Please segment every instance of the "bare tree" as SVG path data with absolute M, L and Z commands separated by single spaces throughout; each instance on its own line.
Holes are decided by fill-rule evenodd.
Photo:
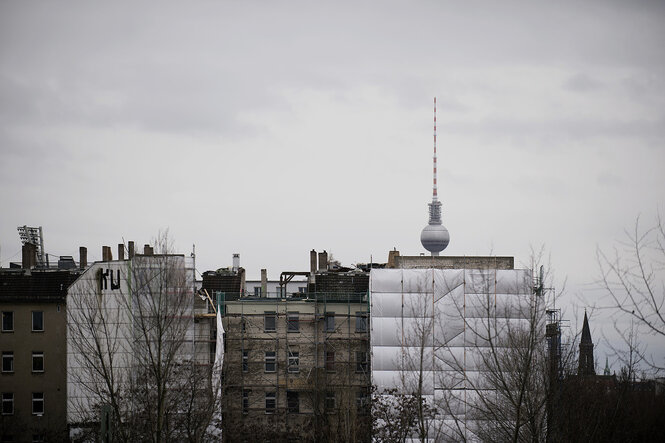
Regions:
M 597 260 L 600 272 L 599 285 L 609 297 L 609 302 L 598 306 L 611 312 L 616 322 L 632 321 L 635 329 L 630 328 L 631 333 L 645 335 L 665 340 L 665 318 L 663 310 L 665 302 L 665 226 L 659 214 L 653 224 L 645 228 L 637 217 L 633 230 L 625 232 L 625 238 L 609 250 L 597 249 Z M 623 341 L 628 347 L 628 351 L 621 351 L 619 347 L 613 346 L 623 364 L 633 366 L 636 356 L 654 371 L 659 372 L 665 370 L 665 362 L 652 356 L 644 346 L 635 346 L 634 338 L 627 335 L 621 325 L 618 330 Z
M 398 443 L 405 442 L 414 432 L 417 426 L 417 412 L 419 408 L 419 403 L 423 402 L 422 398 L 412 394 L 401 393 L 395 388 L 385 390 L 379 394 L 375 388 L 372 397 L 372 412 L 373 433 L 372 437 L 373 441 L 384 443 Z
M 437 344 L 437 353 L 446 356 L 449 375 L 439 385 L 449 387 L 448 395 L 440 396 L 437 404 L 452 424 L 447 427 L 447 435 L 455 440 L 478 439 L 485 441 L 535 442 L 546 441 L 548 429 L 547 406 L 558 384 L 550 378 L 558 376 L 550 370 L 546 333 L 547 310 L 556 294 L 545 290 L 547 278 L 539 264 L 541 253 L 532 260 L 532 270 L 503 271 L 495 269 L 466 270 L 464 297 L 452 298 L 455 308 L 452 313 L 463 319 L 463 331 L 453 333 L 456 337 L 445 337 L 443 342 Z M 574 356 L 574 346 L 568 346 L 557 357 L 559 366 L 570 367 Z M 461 344 L 463 339 L 464 353 L 454 352 Z M 451 321 L 449 316 L 437 318 L 441 322 Z M 538 278 L 532 279 L 537 269 L 541 269 Z M 453 347 L 454 338 L 459 340 Z
M 204 441 L 210 437 L 208 430 L 217 397 L 211 382 L 212 366 L 198 364 L 194 350 L 194 284 L 192 270 L 185 265 L 185 256 L 172 254 L 168 234 L 162 234 L 156 241 L 157 254 L 150 250 L 127 261 L 96 263 L 71 288 L 68 306 L 68 331 L 70 387 L 69 409 L 82 429 L 110 428 L 114 441 Z M 91 439 L 82 432 L 82 439 Z

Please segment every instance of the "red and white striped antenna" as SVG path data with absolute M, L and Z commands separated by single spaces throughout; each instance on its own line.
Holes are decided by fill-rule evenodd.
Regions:
M 437 160 L 436 137 L 436 97 L 434 97 L 434 116 L 433 149 L 433 190 L 432 201 L 429 205 L 429 216 L 430 214 L 429 223 L 432 224 L 441 224 L 441 204 L 438 200 L 437 170 Z
M 438 200 L 437 187 L 437 161 L 436 138 L 436 97 L 434 97 L 434 118 L 433 147 L 434 151 L 433 152 L 433 201 Z

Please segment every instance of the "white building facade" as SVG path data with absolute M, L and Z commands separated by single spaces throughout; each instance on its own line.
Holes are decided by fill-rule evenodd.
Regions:
M 69 287 L 67 307 L 68 334 L 67 339 L 67 419 L 72 429 L 91 427 L 98 428 L 104 414 L 125 414 L 136 406 L 136 399 L 129 399 L 127 393 L 135 391 L 148 371 L 147 366 L 177 368 L 179 363 L 194 361 L 196 357 L 197 324 L 194 319 L 195 287 L 193 260 L 185 255 L 137 255 L 128 260 L 95 262 Z M 206 350 L 203 357 L 207 359 L 210 352 Z M 201 327 L 207 327 L 209 322 L 202 322 Z

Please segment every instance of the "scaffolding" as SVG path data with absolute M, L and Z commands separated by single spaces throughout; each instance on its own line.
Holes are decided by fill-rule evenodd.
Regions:
M 328 429 L 332 421 L 337 423 L 336 435 L 347 441 L 357 441 L 358 420 L 363 418 L 363 409 L 371 382 L 369 362 L 369 293 L 313 292 L 288 296 L 281 289 L 276 297 L 243 297 L 239 294 L 216 293 L 219 309 L 223 316 L 226 329 L 224 381 L 225 390 L 224 411 L 227 417 L 241 421 L 264 417 L 264 422 L 280 426 L 287 436 L 290 429 L 309 429 L 301 426 L 309 422 L 314 433 L 313 438 Z M 309 288 L 316 289 L 315 282 Z

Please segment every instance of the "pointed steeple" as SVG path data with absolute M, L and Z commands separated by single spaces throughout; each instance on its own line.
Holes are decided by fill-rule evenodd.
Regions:
M 608 359 L 606 355 L 606 363 L 603 375 L 606 376 L 612 375 L 610 373 L 609 363 L 608 365 Z
M 585 311 L 581 339 L 581 343 L 592 343 L 591 335 L 586 310 Z
M 579 347 L 579 360 L 578 375 L 595 375 L 595 368 L 593 352 L 593 344 L 590 331 L 586 310 L 585 311 L 583 326 Z

